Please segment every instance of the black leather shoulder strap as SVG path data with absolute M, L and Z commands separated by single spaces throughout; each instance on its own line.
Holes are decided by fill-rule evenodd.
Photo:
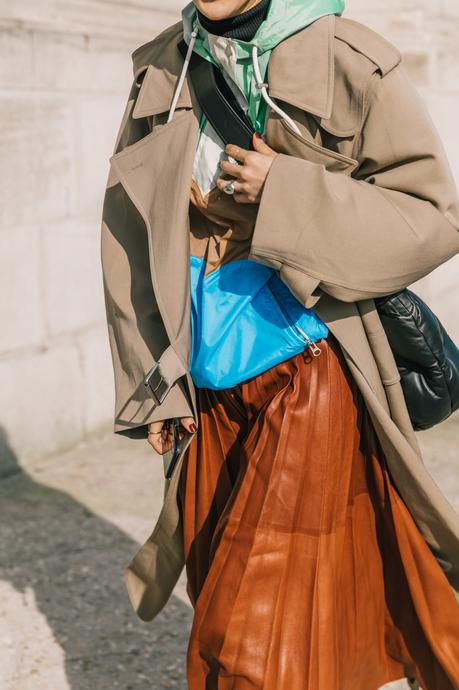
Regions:
M 196 97 L 201 108 L 217 133 L 226 144 L 231 143 L 246 149 L 253 149 L 252 142 L 252 136 L 255 130 L 251 122 L 241 107 L 227 82 L 217 67 L 193 51 L 190 61 L 188 71 Z M 187 50 L 187 45 L 183 39 L 178 45 L 181 55 L 185 57 Z

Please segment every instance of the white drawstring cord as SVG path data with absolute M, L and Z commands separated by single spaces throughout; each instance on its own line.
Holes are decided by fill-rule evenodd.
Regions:
M 269 96 L 267 90 L 268 84 L 263 82 L 262 81 L 260 69 L 258 61 L 258 50 L 256 45 L 252 45 L 252 59 L 257 89 L 261 91 L 262 96 L 272 109 L 280 115 L 290 126 L 297 134 L 301 135 L 301 131 L 297 125 Z
M 301 135 L 301 131 L 295 122 L 272 100 L 268 94 L 267 89 L 268 84 L 262 82 L 261 73 L 258 61 L 258 50 L 256 45 L 252 45 L 252 59 L 257 90 L 259 89 L 263 98 L 275 112 L 277 112 L 290 126 L 297 134 Z M 169 123 L 173 118 L 178 101 L 181 92 L 188 68 L 195 42 L 198 35 L 198 24 L 197 21 L 194 25 L 183 66 L 180 77 L 177 84 L 169 113 L 167 123 Z
M 180 77 L 178 81 L 172 102 L 167 121 L 168 124 L 173 118 L 178 101 L 183 85 L 185 79 L 192 53 L 195 42 L 198 35 L 198 25 L 196 21 L 193 29 L 187 51 L 182 70 Z

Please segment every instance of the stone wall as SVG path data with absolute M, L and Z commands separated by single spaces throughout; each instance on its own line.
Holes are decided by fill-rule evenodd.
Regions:
M 167 0 L 23 0 L 19 3 L 0 0 L 0 117 L 3 135 L 0 139 L 0 315 L 2 326 L 0 338 L 0 435 L 26 465 L 112 426 L 113 386 L 104 315 L 99 256 L 99 220 L 109 158 L 131 80 L 130 52 L 177 18 L 182 2 Z M 366 22 L 402 47 L 410 73 L 423 94 L 447 146 L 454 172 L 459 180 L 459 137 L 456 123 L 459 112 L 458 50 L 459 6 L 452 1 L 350 0 L 348 15 Z M 453 260 L 423 281 L 420 288 L 459 341 L 459 320 L 453 289 L 459 285 L 458 261 Z M 1 472 L 9 472 L 5 460 Z

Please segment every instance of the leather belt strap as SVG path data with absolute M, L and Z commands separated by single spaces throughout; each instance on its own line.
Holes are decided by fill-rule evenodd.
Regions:
M 252 149 L 252 137 L 255 130 L 250 120 L 241 107 L 218 67 L 193 51 L 189 65 L 188 72 L 196 97 L 201 108 L 215 130 L 225 144 L 231 143 L 247 150 Z M 187 52 L 187 45 L 183 39 L 179 42 L 178 47 L 184 58 Z

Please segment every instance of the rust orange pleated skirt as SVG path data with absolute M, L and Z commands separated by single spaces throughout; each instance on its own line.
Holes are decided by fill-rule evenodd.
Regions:
M 188 593 L 195 608 L 187 655 L 187 677 L 190 690 L 375 690 L 388 682 L 405 677 L 416 678 L 424 690 L 457 690 L 459 686 L 459 607 L 445 576 L 414 523 L 391 478 L 366 408 L 332 334 L 319 344 L 323 354 L 313 359 L 306 351 L 233 388 L 222 390 L 198 389 L 199 429 L 187 452 L 180 477 L 179 498 L 183 517 Z

